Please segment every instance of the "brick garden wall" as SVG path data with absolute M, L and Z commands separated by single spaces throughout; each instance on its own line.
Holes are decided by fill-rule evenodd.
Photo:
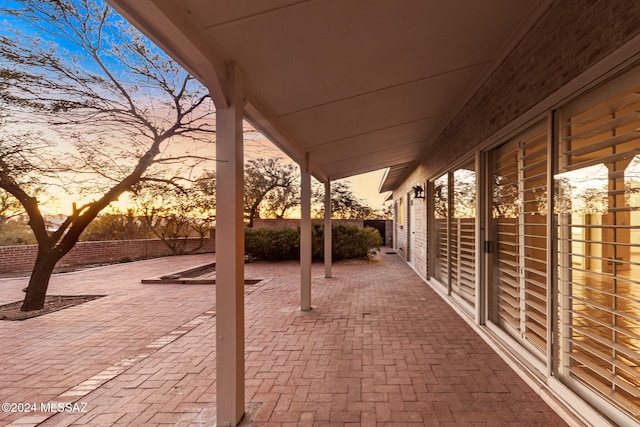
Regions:
M 78 242 L 74 248 L 58 263 L 58 267 L 96 264 L 113 262 L 123 257 L 128 257 L 134 260 L 159 257 L 171 255 L 170 249 L 158 239 L 144 239 L 140 240 L 106 241 L 84 242 Z M 23 245 L 21 246 L 8 246 L 0 247 L 0 273 L 31 271 L 35 262 L 37 245 Z M 205 244 L 197 253 L 215 252 L 215 237 L 205 239 Z M 196 247 L 199 243 L 199 239 L 195 238 L 189 242 L 187 249 Z

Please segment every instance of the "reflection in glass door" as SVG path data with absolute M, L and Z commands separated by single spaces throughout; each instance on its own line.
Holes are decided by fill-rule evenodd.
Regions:
M 441 284 L 447 287 L 447 291 L 458 296 L 471 307 L 475 305 L 476 285 L 476 249 L 475 245 L 476 231 L 476 190 L 477 180 L 474 161 L 473 161 L 454 171 L 443 175 L 433 182 L 433 189 L 432 203 L 434 215 L 433 220 L 432 244 L 433 262 L 432 276 Z
M 492 321 L 541 355 L 546 354 L 547 332 L 547 181 L 548 137 L 544 122 L 493 151 L 492 196 L 492 230 L 495 247 L 493 258 L 490 313 Z
M 452 177 L 453 189 L 452 193 L 451 226 L 451 256 L 451 291 L 470 304 L 475 306 L 476 254 L 475 240 L 476 236 L 476 180 L 475 163 L 471 163 L 453 172 Z
M 434 230 L 433 234 L 434 244 L 434 260 L 433 277 L 439 281 L 443 285 L 448 286 L 449 252 L 449 227 L 448 223 L 449 211 L 449 197 L 448 174 L 445 174 L 434 181 L 434 194 L 433 198 L 434 214 Z
M 555 211 L 558 217 L 560 242 L 559 274 L 562 279 L 561 319 L 563 331 L 560 372 L 568 380 L 575 381 L 623 408 L 636 419 L 640 420 L 640 134 L 640 87 L 632 87 L 625 91 L 604 91 L 600 101 L 578 101 L 561 111 L 560 170 L 555 177 L 557 194 Z

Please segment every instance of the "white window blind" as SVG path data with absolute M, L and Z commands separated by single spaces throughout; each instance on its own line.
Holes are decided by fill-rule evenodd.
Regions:
M 434 256 L 434 260 L 433 277 L 437 279 L 441 284 L 448 286 L 449 250 L 449 229 L 448 225 L 449 209 L 449 198 L 448 175 L 445 174 L 434 181 L 434 198 L 433 202 L 434 210 L 434 232 L 433 230 L 434 246 L 433 250 Z
M 433 205 L 434 209 L 434 230 L 432 235 L 435 243 L 433 249 L 434 256 L 433 277 L 448 288 L 452 293 L 458 295 L 471 306 L 475 305 L 476 269 L 476 249 L 475 245 L 476 227 L 475 219 L 476 215 L 476 180 L 475 163 L 471 162 L 463 167 L 443 175 L 434 181 Z
M 542 124 L 493 151 L 493 186 L 492 190 L 493 230 L 496 247 L 493 259 L 494 279 L 492 285 L 493 296 L 491 310 L 493 320 L 513 336 L 531 345 L 541 354 L 546 354 L 547 330 L 547 209 L 547 151 L 548 141 L 546 127 Z
M 563 336 L 562 357 L 563 374 L 589 388 L 640 420 L 640 87 L 625 79 L 610 84 L 560 110 L 560 163 L 556 181 L 557 192 L 556 205 L 560 236 L 559 276 L 562 280 L 562 307 L 561 316 Z
M 475 221 L 476 213 L 476 180 L 475 165 L 471 163 L 465 167 L 457 170 L 451 175 L 453 188 L 451 224 L 451 248 L 450 253 L 451 261 L 451 282 L 452 292 L 458 295 L 471 305 L 475 305 L 476 259 L 476 249 L 475 245 L 476 227 Z

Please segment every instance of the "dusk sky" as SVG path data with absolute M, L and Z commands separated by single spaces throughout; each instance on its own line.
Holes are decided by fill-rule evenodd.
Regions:
M 382 170 L 351 177 L 344 180 L 350 182 L 355 195 L 365 201 L 375 209 L 382 209 L 386 194 L 378 194 L 378 188 L 385 170 Z M 264 157 L 281 157 L 286 159 L 286 156 L 262 135 L 255 131 L 248 131 L 245 136 L 245 159 L 249 160 Z M 0 17 L 4 29 L 0 31 L 6 34 L 7 28 L 14 27 L 26 34 L 37 35 L 45 40 L 53 42 L 59 46 L 61 51 L 67 51 L 71 54 L 75 54 L 73 45 L 59 38 L 54 38 L 52 33 L 47 33 L 33 28 L 12 17 L 4 15 Z M 68 213 L 71 209 L 72 202 L 82 202 L 77 195 L 66 196 L 61 194 L 59 202 L 48 204 L 44 209 L 53 213 Z M 127 197 L 121 197 L 118 207 L 125 207 L 127 203 Z M 4 6 L 10 6 L 14 2 L 6 2 Z M 61 142 L 60 146 L 62 150 L 65 143 Z M 213 165 L 208 169 L 215 169 Z M 210 154 L 214 156 L 215 152 Z

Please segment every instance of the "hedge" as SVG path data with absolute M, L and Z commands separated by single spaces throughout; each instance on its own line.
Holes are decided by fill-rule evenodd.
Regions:
M 261 229 L 246 229 L 245 234 L 245 254 L 252 259 L 263 260 L 276 260 L 299 259 L 300 245 L 299 230 L 287 228 L 263 228 Z M 360 228 L 352 226 L 334 225 L 332 229 L 332 260 L 356 258 L 366 258 L 372 250 L 379 248 L 382 244 L 382 239 L 378 230 L 370 227 Z M 324 226 L 316 223 L 312 228 L 312 255 L 314 259 L 324 259 Z
M 245 229 L 245 254 L 251 258 L 262 260 L 282 260 L 299 258 L 299 231 L 288 228 L 263 228 L 259 229 Z

